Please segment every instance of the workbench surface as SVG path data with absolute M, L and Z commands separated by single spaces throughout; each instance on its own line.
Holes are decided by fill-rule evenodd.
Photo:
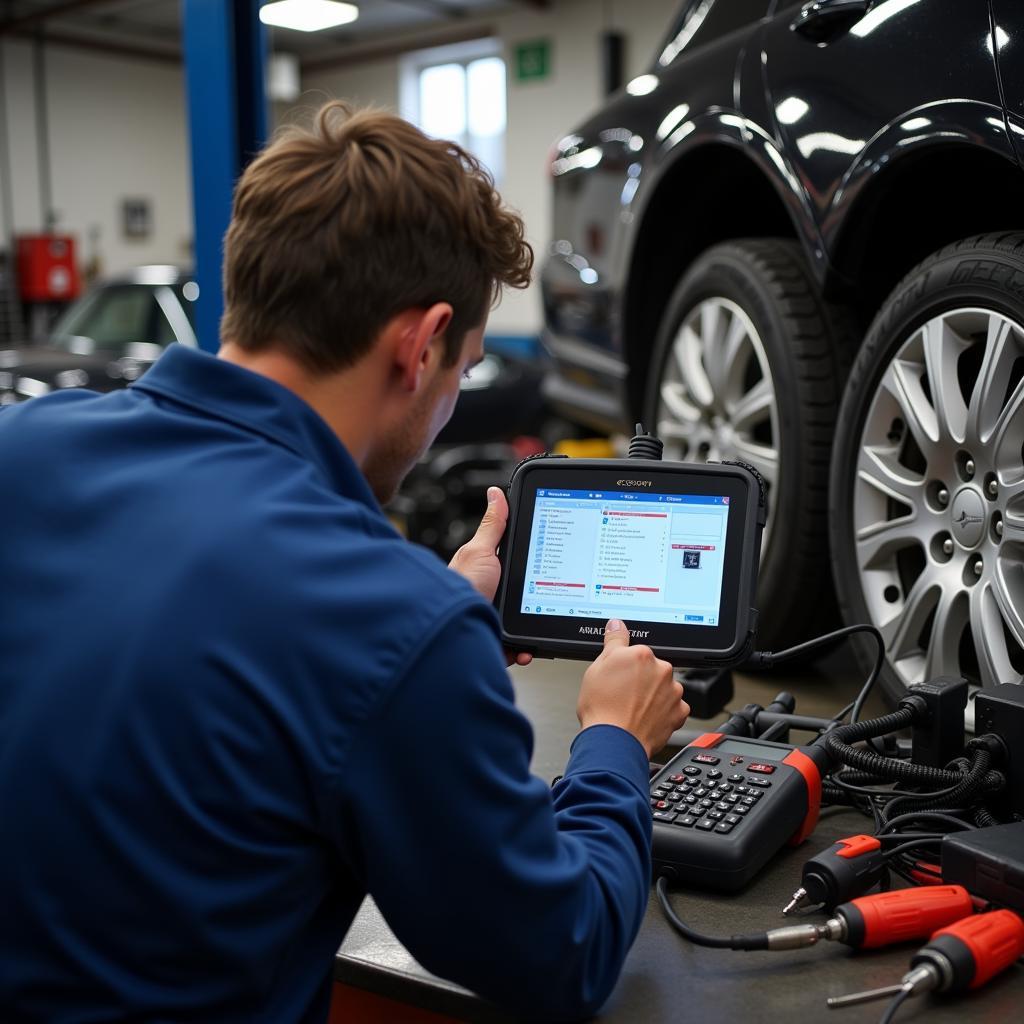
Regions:
M 840 943 L 823 943 L 803 950 L 776 952 L 738 952 L 694 947 L 676 935 L 664 919 L 652 888 L 647 914 L 612 996 L 596 1019 L 604 1024 L 660 1024 L 664 1022 L 776 1022 L 847 1024 L 877 1024 L 886 1006 L 885 1001 L 833 1011 L 826 1009 L 825 997 L 898 982 L 918 944 L 856 954 Z M 465 1021 L 506 1022 L 514 1019 L 451 983 L 440 980 L 421 968 L 392 934 L 370 899 L 366 901 L 335 960 L 335 980 Z M 870 830 L 870 821 L 852 810 L 828 809 L 814 834 L 798 849 L 785 849 L 742 893 L 730 895 L 674 890 L 673 903 L 684 922 L 718 936 L 787 924 L 780 911 L 799 884 L 802 861 L 840 837 Z M 534 772 L 547 780 L 563 769 L 569 744 L 578 726 L 573 714 L 582 666 L 541 664 L 513 671 L 518 703 L 535 727 Z M 957 998 L 925 997 L 907 1001 L 896 1016 L 897 1024 L 926 1021 L 930 1024 L 1015 1024 L 1024 1020 L 1024 969 L 1019 962 L 978 992 Z M 846 699 L 838 689 L 829 695 L 828 706 L 841 707 Z M 821 714 L 802 699 L 797 710 L 807 714 Z M 781 678 L 773 680 L 775 690 L 790 682 Z M 797 920 L 825 920 L 822 914 Z

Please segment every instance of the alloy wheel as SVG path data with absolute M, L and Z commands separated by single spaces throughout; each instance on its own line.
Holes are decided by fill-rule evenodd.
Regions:
M 962 675 L 981 687 L 1022 680 L 1024 669 L 1024 326 L 1004 315 L 981 308 L 962 308 L 931 317 L 901 344 L 883 372 L 861 433 L 853 497 L 854 542 L 860 582 L 869 616 L 885 637 L 889 663 L 905 685 L 940 675 Z
M 683 461 L 741 460 L 755 467 L 768 484 L 769 513 L 762 552 L 766 549 L 774 511 L 774 494 L 779 472 L 779 441 L 778 404 L 765 346 L 746 312 L 737 304 L 720 296 L 701 300 L 681 322 L 665 359 L 657 408 L 657 432 L 665 444 L 665 458 Z

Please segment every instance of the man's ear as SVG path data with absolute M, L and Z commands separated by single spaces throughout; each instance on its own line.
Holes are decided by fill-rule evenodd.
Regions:
M 420 387 L 424 374 L 430 370 L 431 365 L 441 361 L 444 349 L 444 335 L 452 319 L 453 309 L 449 303 L 439 302 L 425 309 L 408 310 L 399 315 L 393 323 L 398 334 L 394 352 L 395 365 L 400 374 L 402 386 L 409 391 L 415 391 Z

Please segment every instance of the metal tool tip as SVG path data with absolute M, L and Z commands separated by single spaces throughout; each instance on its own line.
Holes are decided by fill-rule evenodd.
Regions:
M 783 915 L 787 915 L 799 908 L 801 908 L 807 904 L 807 894 L 805 888 L 800 888 L 794 893 L 792 898 L 782 911 Z

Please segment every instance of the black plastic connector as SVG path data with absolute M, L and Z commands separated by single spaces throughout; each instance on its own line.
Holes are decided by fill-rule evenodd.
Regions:
M 975 699 L 975 731 L 978 736 L 988 733 L 1000 737 L 1003 758 L 1000 767 L 1006 777 L 1007 783 L 1001 808 L 1019 816 L 1024 816 L 1024 684 L 1004 684 L 979 691 Z
M 731 670 L 727 668 L 718 669 L 691 669 L 677 671 L 677 677 L 684 688 L 683 699 L 690 705 L 692 718 L 707 719 L 717 716 L 734 698 L 734 684 Z
M 965 679 L 956 677 L 938 677 L 909 687 L 906 700 L 911 700 L 924 709 L 915 717 L 912 727 L 912 760 L 917 764 L 942 768 L 964 751 L 964 715 L 968 698 L 968 684 Z

